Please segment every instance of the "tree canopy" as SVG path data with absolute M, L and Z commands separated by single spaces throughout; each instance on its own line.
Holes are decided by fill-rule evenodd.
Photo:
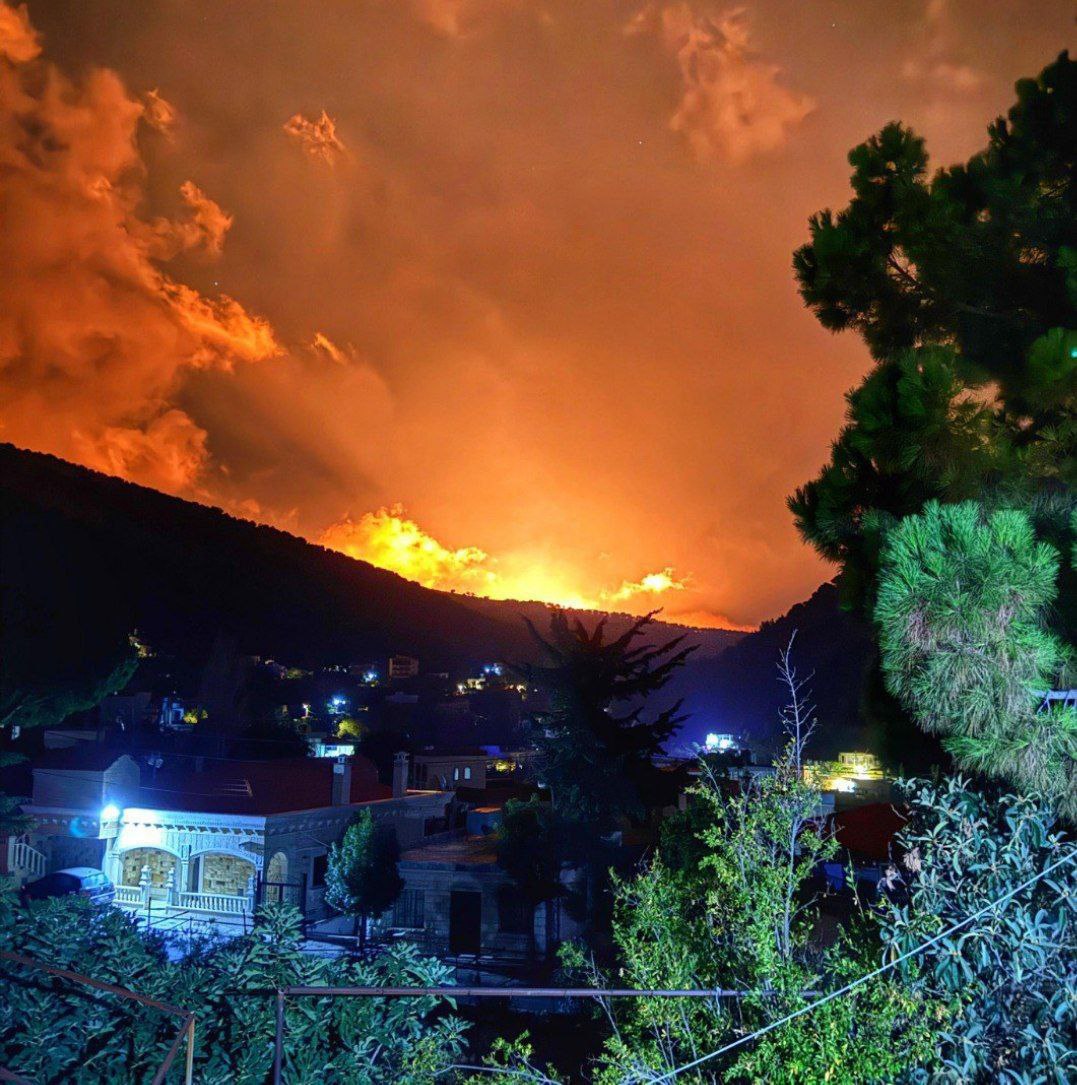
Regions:
M 355 917 L 361 945 L 365 944 L 366 919 L 384 913 L 395 901 L 404 887 L 397 868 L 399 849 L 395 834 L 390 826 L 376 822 L 369 810 L 363 810 L 352 821 L 340 842 L 332 845 L 329 852 L 325 898 L 328 905 L 337 911 Z
M 681 636 L 655 647 L 645 639 L 654 615 L 643 616 L 622 634 L 607 641 L 605 621 L 599 621 L 591 631 L 559 610 L 552 612 L 548 637 L 542 635 L 528 622 L 542 652 L 543 662 L 526 669 L 528 680 L 547 696 L 549 708 L 537 716 L 534 738 L 539 750 L 544 781 L 551 789 L 553 806 L 565 820 L 586 824 L 590 833 L 608 833 L 619 827 L 622 820 L 640 818 L 661 782 L 653 760 L 681 722 L 680 702 L 658 711 L 649 708 L 645 699 L 661 689 L 694 649 L 681 647 Z
M 859 331 L 877 364 L 849 398 L 847 420 L 820 475 L 788 499 L 800 532 L 825 557 L 841 564 L 847 603 L 870 611 L 873 606 L 880 524 L 917 511 L 928 501 L 1028 497 L 1047 484 L 1072 484 L 1077 475 L 1077 206 L 1077 64 L 1064 52 L 1036 78 L 1019 81 L 1015 106 L 989 127 L 987 147 L 967 162 L 929 173 L 925 141 L 903 125 L 893 123 L 851 152 L 853 198 L 843 211 L 824 210 L 810 219 L 810 239 L 793 257 L 802 297 L 826 328 Z

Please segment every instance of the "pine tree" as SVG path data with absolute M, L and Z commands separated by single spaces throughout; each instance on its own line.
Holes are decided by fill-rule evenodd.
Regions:
M 1045 483 L 1071 485 L 1077 480 L 1077 156 L 1073 118 L 1077 105 L 1077 64 L 1065 52 L 1036 78 L 1019 81 L 1014 108 L 988 128 L 988 146 L 967 162 L 929 175 L 925 141 L 901 124 L 892 124 L 851 152 L 853 198 L 844 210 L 819 212 L 810 222 L 811 240 L 793 256 L 802 297 L 827 329 L 859 331 L 879 364 L 849 397 L 848 419 L 820 476 L 799 489 L 789 501 L 801 534 L 826 557 L 842 565 L 845 602 L 870 614 L 874 601 L 880 521 L 918 511 L 928 501 L 995 500 L 995 491 L 1031 498 Z
M 590 631 L 579 621 L 570 622 L 562 611 L 552 613 L 549 636 L 544 637 L 528 622 L 546 661 L 526 669 L 529 681 L 549 697 L 549 709 L 538 717 L 535 737 L 544 780 L 551 790 L 553 806 L 563 820 L 585 826 L 589 833 L 604 834 L 614 831 L 626 820 L 642 817 L 661 780 L 653 761 L 682 720 L 679 703 L 647 716 L 646 697 L 661 690 L 694 649 L 681 647 L 683 636 L 656 647 L 643 640 L 655 615 L 639 618 L 626 632 L 607 642 L 604 619 Z
M 1068 682 L 1069 646 L 1047 627 L 1046 614 L 1056 599 L 1060 557 L 1054 546 L 1038 540 L 1030 517 L 1023 510 L 986 511 L 975 502 L 944 506 L 931 501 L 921 513 L 907 517 L 889 531 L 882 551 L 879 590 L 875 613 L 887 686 L 926 731 L 944 736 L 944 744 L 960 766 L 1009 780 L 1027 794 L 1049 795 L 1070 818 L 1077 815 L 1077 712 L 1040 710 L 1046 691 Z

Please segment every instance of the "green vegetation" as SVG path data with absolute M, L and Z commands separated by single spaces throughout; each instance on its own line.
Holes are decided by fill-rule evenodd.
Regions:
M 906 517 L 885 535 L 876 611 L 884 672 L 888 687 L 925 730 L 946 736 L 944 744 L 960 766 L 1006 779 L 1027 794 L 1049 797 L 1070 817 L 1077 817 L 1077 715 L 1072 708 L 1039 711 L 1046 690 L 1071 686 L 1072 649 L 1048 628 L 1047 613 L 1056 600 L 1060 555 L 1050 544 L 1037 540 L 1033 520 L 1021 510 L 984 511 L 977 503 L 943 506 L 931 502 L 921 514 Z
M 851 152 L 853 199 L 842 212 L 823 211 L 811 220 L 811 241 L 795 253 L 794 265 L 803 298 L 827 329 L 860 331 L 878 364 L 850 396 L 848 419 L 820 476 L 795 492 L 789 503 L 804 538 L 842 568 L 845 595 L 850 604 L 872 609 L 881 532 L 895 519 L 918 512 L 927 501 L 1007 496 L 1010 501 L 1027 501 L 1047 483 L 1071 485 L 1075 478 L 1077 363 L 1077 173 L 1072 125 L 1077 103 L 1077 64 L 1064 53 L 1038 76 L 1017 83 L 1017 104 L 990 127 L 988 146 L 966 163 L 928 175 L 925 142 L 902 125 L 892 124 Z
M 942 782 L 914 781 L 905 788 L 913 817 L 900 839 L 906 853 L 902 871 L 909 890 L 907 904 L 892 904 L 880 917 L 885 960 L 892 960 L 986 909 L 985 913 L 900 966 L 899 979 L 915 997 L 936 1008 L 937 1080 L 958 1082 L 1065 1082 L 1077 1077 L 1077 847 L 1071 837 L 1060 832 L 1049 804 L 1039 798 L 974 789 L 962 778 Z M 987 907 L 1013 893 L 1005 907 Z M 1053 872 L 1032 885 L 1027 884 L 1053 866 Z
M 817 864 L 836 856 L 837 845 L 816 823 L 821 794 L 802 773 L 804 750 L 813 726 L 809 707 L 787 651 L 781 665 L 792 697 L 786 719 L 791 741 L 775 772 L 739 789 L 706 771 L 693 794 L 692 818 L 683 823 L 695 840 L 692 862 L 666 862 L 665 847 L 682 860 L 689 848 L 667 837 L 655 859 L 638 876 L 615 883 L 614 940 L 618 951 L 616 974 L 619 987 L 732 990 L 736 997 L 685 1000 L 645 999 L 620 1002 L 607 1008 L 612 1030 L 599 1062 L 599 1082 L 651 1081 L 802 1008 L 825 992 L 871 970 L 878 923 L 869 912 L 857 912 L 843 934 L 826 949 L 819 940 L 822 898 L 809 887 Z M 696 1084 L 724 1081 L 855 1082 L 895 1078 L 903 1069 L 929 1064 L 934 1044 L 932 1006 L 895 979 L 887 978 L 794 1020 L 723 1059 L 711 1060 L 678 1079 Z M 568 948 L 566 962 L 596 979 L 603 978 L 578 948 Z
M 559 870 L 566 865 L 583 872 L 583 882 L 568 903 L 594 930 L 606 924 L 608 871 L 616 856 L 613 834 L 643 820 L 651 807 L 661 805 L 664 777 L 653 761 L 681 721 L 678 705 L 648 713 L 647 698 L 662 689 L 675 669 L 682 665 L 693 649 L 680 647 L 682 637 L 654 647 L 645 640 L 654 615 L 639 618 L 624 632 L 607 640 L 605 620 L 589 630 L 560 611 L 552 612 L 548 638 L 528 624 L 541 649 L 544 662 L 525 669 L 528 684 L 547 695 L 549 708 L 534 717 L 533 741 L 539 752 L 538 769 L 551 797 L 549 813 L 526 807 L 509 808 L 501 836 L 500 861 L 536 903 L 560 894 Z
M 17 909 L 6 892 L 0 898 L 0 947 L 112 983 L 197 1013 L 194 1079 L 205 1085 L 261 1085 L 267 1080 L 273 1057 L 275 1000 L 271 992 L 281 985 L 423 986 L 449 983 L 448 968 L 419 956 L 411 946 L 395 946 L 369 962 L 318 959 L 300 951 L 300 915 L 284 905 L 265 905 L 253 933 L 219 946 L 207 946 L 180 963 L 170 963 L 158 941 L 140 934 L 130 919 L 115 909 L 96 909 L 79 899 L 60 898 Z M 0 980 L 0 1042 L 5 1068 L 37 1081 L 137 1083 L 151 1079 L 175 1033 L 176 1019 L 109 994 L 6 965 Z M 463 1045 L 464 1024 L 451 1014 L 441 1015 L 443 999 L 294 999 L 287 1002 L 284 1080 L 291 1084 L 387 1082 L 426 1083 L 451 1064 Z
M 336 911 L 354 917 L 361 950 L 365 947 L 367 919 L 382 914 L 395 902 L 403 886 L 397 870 L 399 847 L 392 827 L 374 821 L 371 811 L 363 809 L 348 826 L 341 841 L 331 846 L 329 852 L 325 896 L 326 903 Z

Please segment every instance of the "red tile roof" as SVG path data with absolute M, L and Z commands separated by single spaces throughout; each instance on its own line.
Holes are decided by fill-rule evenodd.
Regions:
M 260 816 L 332 806 L 333 760 L 321 758 L 302 758 L 261 761 L 206 761 L 204 771 L 195 771 L 194 763 L 187 758 L 177 759 L 165 756 L 165 763 L 155 774 L 148 767 L 142 766 L 142 788 L 129 804 L 154 809 L 210 813 L 230 813 Z M 356 757 L 351 760 L 350 803 L 363 803 L 391 797 L 391 788 L 378 782 L 376 769 L 367 758 Z

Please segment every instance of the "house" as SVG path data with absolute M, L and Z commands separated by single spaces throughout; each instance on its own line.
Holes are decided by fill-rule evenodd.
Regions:
M 311 758 L 245 761 L 166 755 L 156 769 L 141 764 L 128 754 L 101 747 L 86 747 L 48 752 L 34 768 L 32 800 L 23 809 L 34 818 L 35 828 L 18 842 L 34 854 L 22 858 L 50 870 L 79 865 L 102 869 L 116 885 L 118 904 L 136 908 L 167 908 L 220 917 L 246 917 L 261 899 L 285 899 L 297 904 L 309 919 L 325 916 L 324 888 L 329 846 L 340 839 L 354 816 L 363 808 L 393 827 L 402 848 L 414 847 L 432 832 L 443 830 L 451 794 L 435 791 L 406 791 L 406 762 L 395 766 L 393 788 L 379 783 L 373 763 L 361 757 L 332 760 Z
M 416 754 L 413 759 L 412 784 L 418 788 L 456 789 L 461 786 L 484 790 L 486 783 L 486 766 L 489 759 L 484 750 L 472 753 L 426 753 Z
M 419 662 L 416 658 L 401 654 L 391 656 L 388 661 L 387 672 L 390 681 L 399 679 L 416 678 L 419 673 Z
M 444 957 L 472 956 L 476 958 L 525 959 L 531 951 L 533 928 L 542 926 L 533 909 L 523 900 L 507 874 L 496 863 L 496 840 L 491 836 L 466 836 L 455 839 L 418 845 L 402 853 L 398 868 L 405 885 L 393 909 L 391 925 L 425 952 Z M 535 931 L 536 946 L 543 935 L 539 929 Z

